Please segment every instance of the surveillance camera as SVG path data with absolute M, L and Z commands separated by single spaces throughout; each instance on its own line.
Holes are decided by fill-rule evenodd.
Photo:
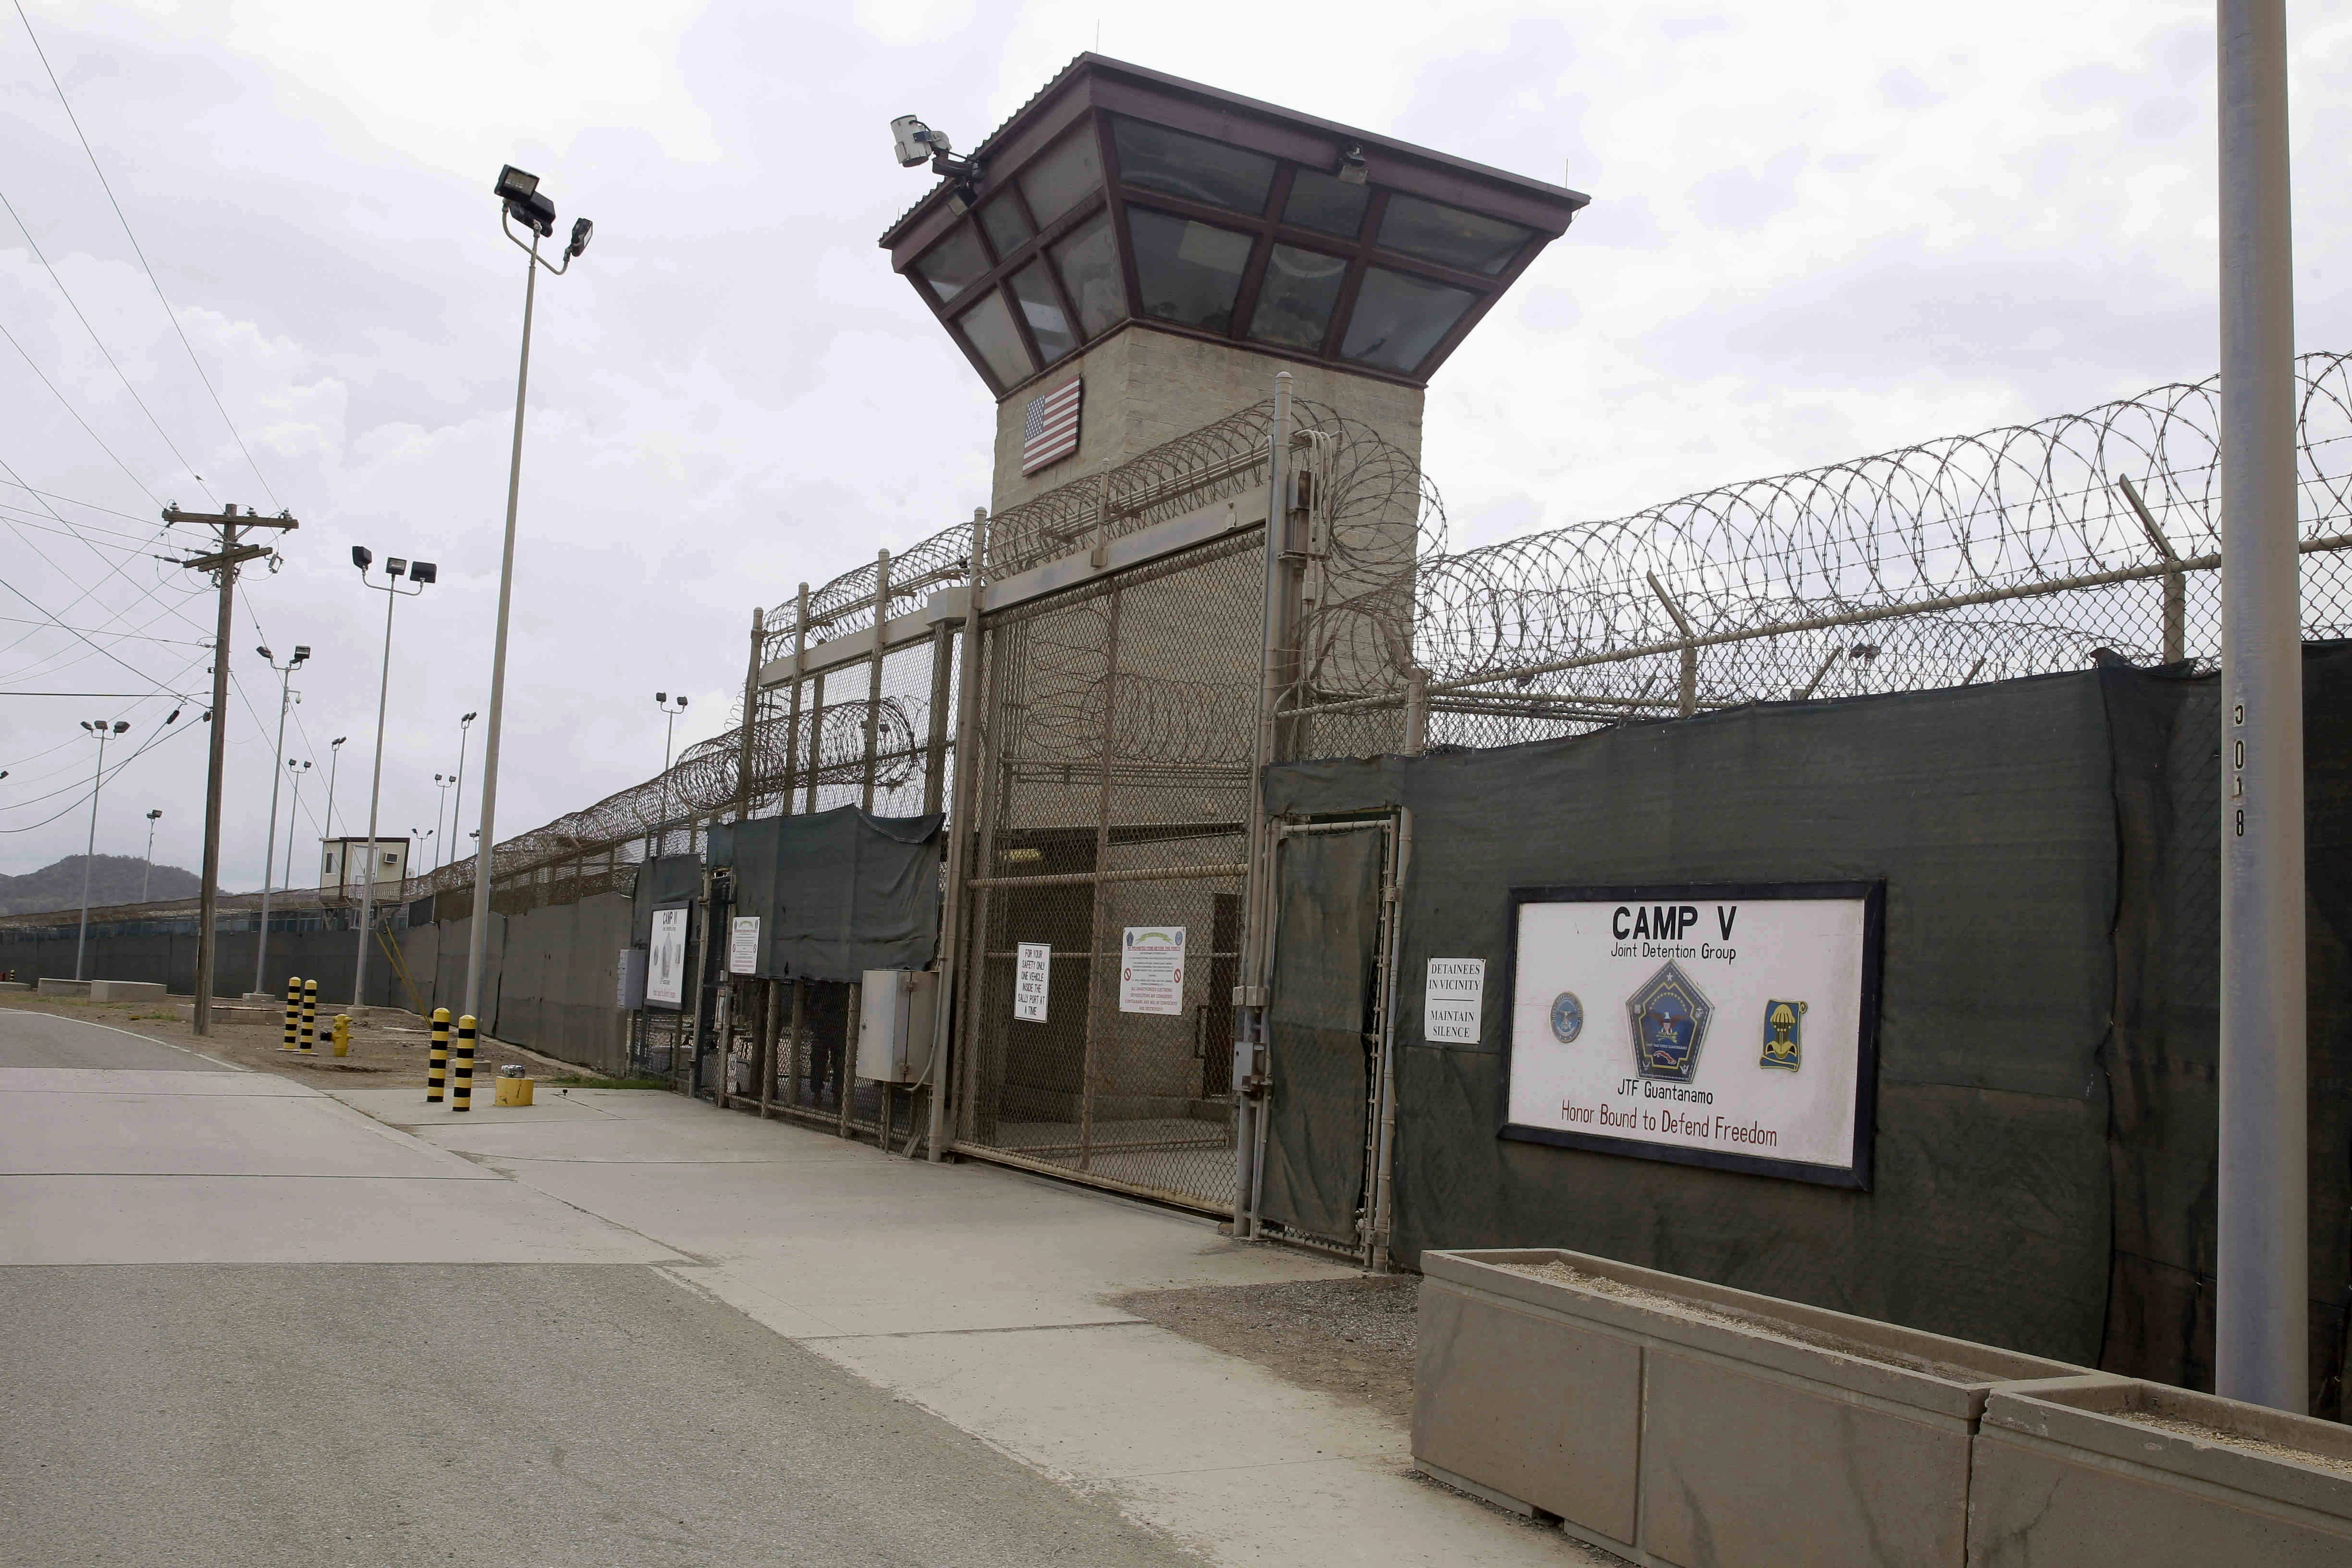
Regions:
M 902 166 L 914 167 L 928 162 L 936 153 L 946 153 L 951 150 L 948 138 L 943 134 L 932 131 L 915 115 L 903 115 L 891 120 L 895 153 Z
M 576 258 L 584 252 L 593 233 L 593 225 L 591 221 L 583 217 L 575 220 L 571 232 L 571 237 L 566 251 L 568 256 Z

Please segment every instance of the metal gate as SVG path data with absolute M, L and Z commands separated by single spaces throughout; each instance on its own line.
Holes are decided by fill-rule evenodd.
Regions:
M 1404 838 L 1400 817 L 1387 816 L 1328 823 L 1277 823 L 1275 827 L 1272 954 L 1268 1004 L 1268 1096 L 1253 1207 L 1258 1230 L 1346 1252 L 1371 1268 L 1384 1263 L 1388 1226 L 1388 1144 L 1394 1120 L 1393 1030 L 1398 897 Z
M 1255 529 L 1075 592 L 1013 608 L 986 623 L 983 648 L 987 746 L 972 879 L 971 1005 L 966 1010 L 961 1140 L 971 1150 L 1214 1212 L 1230 1212 L 1235 1199 L 1230 1009 L 1240 954 L 1252 769 L 1262 547 Z M 1138 984 L 1137 953 L 1179 951 L 1172 984 Z

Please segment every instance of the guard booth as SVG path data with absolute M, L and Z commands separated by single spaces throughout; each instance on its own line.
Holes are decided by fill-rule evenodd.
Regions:
M 1361 1255 L 1377 1222 L 1366 1178 L 1383 1117 L 1384 904 L 1402 846 L 1393 820 L 1269 837 L 1255 805 L 1258 766 L 1291 755 L 1402 749 L 1410 739 L 1392 711 L 1364 721 L 1281 720 L 1277 712 L 1399 677 L 1411 656 L 1365 607 L 1405 605 L 1434 503 L 1418 471 L 1424 386 L 1587 200 L 1575 191 L 1088 54 L 959 159 L 880 242 L 999 405 L 990 513 L 770 614 L 753 694 L 789 810 L 890 806 L 888 735 L 952 760 L 949 813 L 943 1138 L 961 1152 L 1220 1213 L 1260 1184 L 1264 1213 L 1289 1234 Z M 1339 915 L 1362 972 L 1341 976 L 1275 961 L 1269 1055 L 1235 1080 L 1234 1003 L 1261 994 L 1273 926 L 1326 917 L 1276 894 L 1285 857 L 1341 858 L 1364 879 L 1364 907 Z M 1256 1172 L 1257 1102 L 1310 1131 L 1311 1161 Z M 1270 572 L 1268 518 L 1284 530 Z

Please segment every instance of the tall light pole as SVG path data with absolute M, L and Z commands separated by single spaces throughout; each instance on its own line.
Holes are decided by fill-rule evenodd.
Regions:
M 436 835 L 440 835 L 450 790 L 457 781 L 456 776 L 435 773 L 434 779 L 441 796 L 436 805 Z M 440 851 L 436 850 L 433 869 L 437 873 L 440 862 Z M 454 822 L 450 825 L 454 832 Z
M 292 797 L 288 815 L 288 862 L 285 872 L 289 879 L 287 887 L 289 890 L 292 887 L 293 847 L 295 842 L 299 815 L 299 790 L 304 777 L 313 765 L 308 759 L 299 762 L 290 757 L 284 760 L 292 784 Z
M 2304 754 L 2286 40 L 2284 0 L 2220 0 L 2218 18 L 2221 544 L 2221 881 L 2215 1378 L 2218 1394 L 2292 1412 L 2306 1411 L 2308 1384 L 2308 1211 Z
M 456 774 L 456 795 L 452 805 L 449 824 L 450 837 L 453 840 L 461 823 L 463 798 L 463 783 L 467 748 L 470 726 L 478 716 L 478 712 L 470 711 L 460 717 L 460 754 Z
M 435 563 L 420 561 L 411 563 L 391 556 L 384 563 L 384 581 L 381 585 L 367 578 L 373 558 L 367 547 L 353 545 L 351 556 L 366 586 L 387 594 L 385 632 L 365 856 L 366 873 L 362 880 L 362 910 L 358 942 L 352 1006 L 363 1007 L 369 943 L 373 934 L 373 891 L 379 871 L 377 840 L 383 741 L 388 695 L 393 613 L 399 596 L 414 596 L 438 578 Z M 414 586 L 404 591 L 398 586 L 404 571 Z
M 141 902 L 143 906 L 148 900 L 152 880 L 152 847 L 156 824 L 163 813 L 156 807 L 146 814 L 149 828 L 142 874 L 142 886 Z
M 656 692 L 657 708 L 667 716 L 664 762 L 662 771 L 662 788 L 660 797 L 660 820 L 665 826 L 668 820 L 669 779 L 668 774 L 672 759 L 675 719 L 690 706 L 688 699 L 684 693 L 677 696 L 674 708 L 667 692 Z
M 486 959 L 495 834 L 495 802 L 501 737 L 503 699 L 531 327 L 537 272 L 542 268 L 560 277 L 584 250 L 593 227 L 585 217 L 575 220 L 561 264 L 548 263 L 539 255 L 539 240 L 552 234 L 556 214 L 552 201 L 538 193 L 538 178 L 508 164 L 493 187 L 500 201 L 502 231 L 527 254 L 527 282 L 487 729 L 482 789 L 464 1004 L 464 1014 L 479 1017 L 480 984 Z M 532 236 L 527 244 L 514 235 L 513 224 L 520 221 Z
M 331 754 L 330 792 L 327 804 L 325 835 L 328 839 L 334 838 L 334 801 L 336 776 L 338 772 L 341 748 L 345 744 L 348 737 L 338 737 L 331 742 Z
M 420 849 L 427 848 L 433 844 L 439 831 L 437 827 L 434 830 L 425 830 L 412 826 L 410 837 L 417 845 Z
M 251 997 L 268 1000 L 264 984 L 271 891 L 276 869 L 274 860 L 279 776 L 274 768 L 259 925 L 257 945 L 257 968 Z M 265 646 L 256 649 L 268 665 L 281 675 L 281 704 L 274 755 L 282 755 L 286 719 L 298 695 L 290 692 L 290 675 L 307 660 L 311 649 L 306 645 L 298 645 L 291 658 L 285 666 L 277 666 L 270 649 Z M 289 864 L 291 857 L 291 833 L 289 825 Z
M 82 727 L 96 737 L 98 743 L 98 760 L 94 775 L 89 831 L 85 858 L 85 871 L 76 961 L 75 980 L 84 979 L 84 952 L 86 944 L 95 837 L 100 795 L 103 780 L 103 760 L 106 742 L 110 737 L 125 732 L 129 727 L 127 721 L 81 721 Z

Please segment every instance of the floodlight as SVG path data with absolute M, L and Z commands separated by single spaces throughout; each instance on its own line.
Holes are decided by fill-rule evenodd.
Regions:
M 91 730 L 91 724 L 88 721 L 79 721 L 82 728 L 87 731 Z
M 257 647 L 257 651 L 266 661 L 274 660 L 274 656 L 271 650 L 266 645 Z
M 523 200 L 508 202 L 506 211 L 518 221 L 533 229 L 543 237 L 552 234 L 557 211 L 551 200 L 543 195 L 533 195 Z
M 153 821 L 158 819 L 163 815 L 160 808 L 152 809 L 146 816 L 148 820 Z
M 351 554 L 353 564 L 364 574 L 370 567 L 373 558 L 371 551 L 366 547 L 355 544 L 352 549 Z
M 510 204 L 527 201 L 536 193 L 539 181 L 537 176 L 511 165 L 504 165 L 494 185 L 494 193 L 503 201 Z
M 667 700 L 667 693 L 665 691 L 657 691 L 656 696 L 656 700 L 657 703 L 666 703 Z
M 183 710 L 175 707 L 163 722 L 166 727 L 176 721 Z
M 406 570 L 407 563 L 404 558 L 394 557 L 386 557 L 385 567 L 387 576 L 395 579 L 401 577 Z
M 437 570 L 435 563 L 422 561 L 412 563 L 409 568 L 409 577 L 412 582 L 420 584 L 432 584 L 437 581 Z
M 307 645 L 297 645 L 293 655 L 294 662 L 299 663 L 304 662 L 311 654 L 311 648 Z
M 584 252 L 593 233 L 592 221 L 583 217 L 575 220 L 572 229 L 570 241 L 566 248 L 568 257 L 577 258 Z
M 112 732 L 118 735 L 127 731 L 130 727 L 129 721 L 118 721 L 112 724 Z
M 677 698 L 681 710 L 688 706 L 688 699 L 686 695 L 682 694 Z
M 1352 145 L 1343 153 L 1337 173 L 1337 178 L 1342 182 L 1353 184 L 1364 184 L 1368 179 L 1368 169 L 1362 148 L 1359 145 Z

